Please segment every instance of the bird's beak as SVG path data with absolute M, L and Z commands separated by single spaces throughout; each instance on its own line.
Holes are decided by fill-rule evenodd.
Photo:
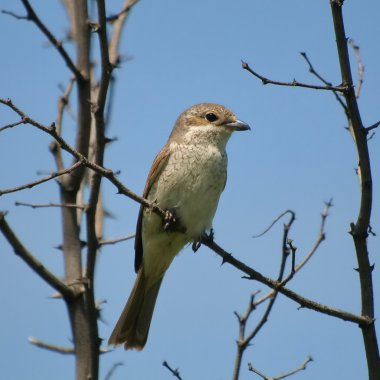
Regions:
M 250 126 L 246 123 L 242 121 L 238 120 L 237 120 L 234 122 L 224 124 L 224 127 L 233 131 L 242 131 L 251 130 Z

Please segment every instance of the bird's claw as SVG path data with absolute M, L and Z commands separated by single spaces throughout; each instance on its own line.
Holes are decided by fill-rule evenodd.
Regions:
M 192 249 L 195 254 L 201 246 L 201 242 L 200 239 L 197 240 L 192 243 Z
M 163 227 L 164 231 L 169 232 L 174 230 L 176 225 L 178 221 L 174 214 L 168 210 L 166 210 L 165 215 L 163 222 Z
M 214 232 L 213 228 L 211 228 L 209 233 L 208 234 L 205 232 L 203 233 L 205 234 L 203 234 L 205 238 L 211 241 L 215 240 L 214 239 Z
M 198 251 L 202 244 L 202 237 L 206 238 L 207 239 L 213 241 L 214 237 L 214 230 L 211 228 L 209 233 L 203 232 L 202 236 L 198 238 L 198 239 L 194 241 L 192 245 L 192 249 L 194 253 Z

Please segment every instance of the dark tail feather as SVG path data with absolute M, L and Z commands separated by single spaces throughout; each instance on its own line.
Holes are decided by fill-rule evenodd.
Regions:
M 143 269 L 140 269 L 137 276 L 135 283 L 128 300 L 116 325 L 109 339 L 108 344 L 113 345 L 124 344 L 125 349 L 133 349 L 142 350 L 146 343 L 156 301 L 162 280 L 162 279 L 148 289 L 146 289 L 147 285 L 147 281 L 143 273 Z

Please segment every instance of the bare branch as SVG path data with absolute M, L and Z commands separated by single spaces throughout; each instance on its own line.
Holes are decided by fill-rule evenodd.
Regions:
M 41 348 L 61 354 L 65 354 L 74 355 L 75 353 L 75 349 L 71 347 L 71 348 L 59 346 L 44 342 L 40 340 L 33 337 L 29 337 L 28 339 L 29 343 L 30 343 L 40 348 Z
M 228 263 L 246 274 L 248 279 L 252 279 L 264 284 L 296 302 L 300 304 L 302 307 L 317 311 L 323 314 L 329 315 L 339 319 L 352 322 L 362 326 L 371 326 L 375 319 L 364 316 L 357 315 L 346 311 L 321 304 L 306 298 L 291 290 L 285 287 L 279 282 L 263 275 L 257 271 L 235 258 L 221 247 L 217 243 L 206 236 L 202 236 L 201 243 L 208 247 L 222 258 L 223 263 Z
M 58 105 L 56 121 L 57 134 L 61 135 L 62 131 L 62 127 L 63 115 L 65 110 L 69 103 L 69 98 L 74 85 L 75 79 L 75 77 L 72 77 L 63 93 L 63 95 L 59 97 Z
M 83 155 L 76 150 L 64 140 L 61 136 L 57 135 L 54 125 L 48 127 L 34 120 L 29 117 L 15 105 L 14 105 L 10 99 L 4 99 L 0 98 L 0 104 L 4 104 L 13 110 L 20 116 L 24 118 L 25 122 L 32 125 L 53 137 L 58 142 L 62 149 L 63 149 L 69 153 L 78 160 L 85 166 L 100 174 L 102 176 L 108 179 L 117 189 L 119 194 L 122 194 L 150 209 L 162 217 L 165 217 L 166 213 L 165 210 L 161 209 L 155 202 L 150 202 L 144 198 L 139 196 L 123 185 L 117 178 L 114 172 L 110 170 L 91 162 Z M 180 226 L 176 231 L 184 232 L 184 228 Z
M 325 202 L 325 206 L 323 211 L 322 212 L 321 217 L 321 221 L 320 230 L 316 240 L 314 244 L 307 254 L 305 256 L 301 263 L 296 266 L 295 268 L 295 272 L 297 272 L 307 263 L 317 250 L 322 242 L 325 240 L 325 225 L 329 210 L 333 205 L 332 203 L 332 199 L 331 199 L 327 202 Z
M 370 126 L 366 128 L 365 129 L 367 134 L 372 130 L 378 128 L 380 124 L 380 121 L 377 122 Z
M 30 343 L 40 348 L 55 352 L 61 354 L 75 355 L 75 350 L 74 348 L 64 347 L 56 345 L 55 345 L 45 342 L 33 337 L 29 337 L 28 339 L 29 343 Z M 108 353 L 110 350 L 102 348 L 99 351 L 100 354 Z
M 291 210 L 286 210 L 273 220 L 273 222 L 262 232 L 256 235 L 251 236 L 254 238 L 257 238 L 262 236 L 268 232 L 282 217 L 289 213 L 294 216 L 294 212 Z
M 107 373 L 104 379 L 105 380 L 111 380 L 112 377 L 116 369 L 120 366 L 124 365 L 124 363 L 122 362 L 118 362 L 114 363 Z
M 116 15 L 107 18 L 107 21 L 112 21 L 113 25 L 113 31 L 112 36 L 109 43 L 109 56 L 111 64 L 116 67 L 120 61 L 119 50 L 119 46 L 121 39 L 121 34 L 124 27 L 125 22 L 129 14 L 129 12 L 135 4 L 137 4 L 139 0 L 126 0 L 124 3 L 123 9 Z
M 261 372 L 257 369 L 253 367 L 251 363 L 248 363 L 248 370 L 255 373 L 265 380 L 272 380 L 274 379 L 267 376 L 263 373 Z
M 367 132 L 362 122 L 352 81 L 352 77 L 342 11 L 343 1 L 331 0 L 330 3 L 334 27 L 341 74 L 343 84 L 350 88 L 344 94 L 349 112 L 348 122 L 350 130 L 355 142 L 358 158 L 358 175 L 360 183 L 360 207 L 356 222 L 351 224 L 351 234 L 353 238 L 358 264 L 361 293 L 362 316 L 372 321 L 375 314 L 372 274 L 373 268 L 370 262 L 367 242 L 372 210 L 372 199 L 373 195 L 371 165 L 368 147 Z M 376 330 L 374 324 L 366 324 L 360 326 L 362 330 L 364 345 L 366 353 L 369 380 L 376 380 L 380 378 L 380 359 Z
M 101 240 L 99 240 L 99 246 L 110 245 L 112 245 L 135 238 L 135 234 L 131 234 L 126 236 L 113 239 Z
M 31 21 L 36 24 L 36 25 L 48 39 L 52 45 L 56 48 L 64 60 L 66 64 L 73 73 L 78 81 L 84 80 L 82 75 L 72 60 L 60 41 L 56 38 L 46 26 L 39 18 L 28 0 L 21 0 L 27 12 L 27 16 L 23 18 L 29 21 Z
M 329 210 L 332 206 L 332 199 L 325 203 L 325 207 L 321 215 L 321 223 L 319 232 L 315 242 L 309 251 L 302 260 L 300 264 L 296 265 L 292 265 L 292 271 L 290 274 L 282 283 L 284 285 L 308 262 L 317 250 L 322 242 L 325 240 L 325 225 Z M 275 293 L 275 290 L 272 290 L 266 294 L 258 300 L 254 302 L 256 306 L 257 306 L 269 298 L 273 297 Z
M 182 377 L 180 376 L 179 369 L 172 369 L 168 363 L 166 362 L 168 361 L 165 361 L 161 364 L 165 367 L 172 373 L 174 377 L 175 377 L 179 380 L 182 380 Z
M 314 68 L 310 60 L 305 52 L 300 52 L 301 56 L 305 59 L 309 67 L 309 72 L 315 76 L 323 83 L 327 86 L 332 86 L 332 84 L 324 79 Z M 336 99 L 342 107 L 344 110 L 346 114 L 347 112 L 347 108 L 345 104 L 342 100 L 337 92 L 333 90 L 333 93 Z
M 286 373 L 281 374 L 274 377 L 269 377 L 264 374 L 257 369 L 253 367 L 251 363 L 248 363 L 248 370 L 255 373 L 261 377 L 265 380 L 278 380 L 283 379 L 303 370 L 306 370 L 307 366 L 309 362 L 313 361 L 312 357 L 308 356 L 300 366 Z
M 79 161 L 67 169 L 62 170 L 57 172 L 54 172 L 47 176 L 38 180 L 22 185 L 11 188 L 0 190 L 0 196 L 4 195 L 5 194 L 19 191 L 25 189 L 29 189 L 58 177 L 68 174 L 74 171 L 85 164 L 81 161 Z
M 355 94 L 356 98 L 359 98 L 361 88 L 363 83 L 364 73 L 364 66 L 361 58 L 360 51 L 360 47 L 354 43 L 354 41 L 351 37 L 348 41 L 348 42 L 353 49 L 357 60 L 358 66 L 358 83 L 356 87 Z
M 19 15 L 11 11 L 5 10 L 1 10 L 1 13 L 8 15 L 18 20 L 25 20 L 29 21 L 30 20 L 28 16 L 25 16 Z
M 34 257 L 25 247 L 20 241 L 6 221 L 4 213 L 0 213 L 0 230 L 11 246 L 16 254 L 32 269 L 43 279 L 51 286 L 60 293 L 66 300 L 70 300 L 75 296 L 75 292 L 51 272 L 45 268 L 43 264 Z
M 0 132 L 1 132 L 7 129 L 12 128 L 21 124 L 25 124 L 25 121 L 21 119 L 20 121 L 6 125 L 0 128 Z
M 330 86 L 328 85 L 324 86 L 312 85 L 299 82 L 294 79 L 292 82 L 283 82 L 271 80 L 259 74 L 252 69 L 247 62 L 242 61 L 242 67 L 245 71 L 246 70 L 256 77 L 261 80 L 264 85 L 269 84 L 278 85 L 280 86 L 299 87 L 314 89 L 321 90 L 335 91 L 344 93 L 348 88 L 345 86 Z
M 34 209 L 37 208 L 44 208 L 57 207 L 61 208 L 63 207 L 72 208 L 76 208 L 80 209 L 85 210 L 87 206 L 85 205 L 69 204 L 57 203 L 49 202 L 51 203 L 41 204 L 35 204 L 20 202 L 16 201 L 15 204 L 15 206 L 21 206 L 30 207 Z
M 125 18 L 127 13 L 129 12 L 129 10 L 140 0 L 127 0 L 124 5 L 122 9 L 119 13 L 107 17 L 107 22 L 111 22 L 113 23 L 123 17 Z
M 300 366 L 290 371 L 283 374 L 281 374 L 275 377 L 274 380 L 279 380 L 290 376 L 294 374 L 303 370 L 306 370 L 307 366 L 307 364 L 313 361 L 313 360 L 311 356 L 308 356 Z
M 245 335 L 246 323 L 251 314 L 255 309 L 257 304 L 254 300 L 254 295 L 251 296 L 250 302 L 247 310 L 244 316 L 239 319 L 239 324 L 240 330 L 239 339 L 237 343 L 237 351 L 234 368 L 233 380 L 238 380 L 243 356 L 245 351 L 255 337 L 267 322 L 270 314 L 272 310 L 278 294 L 278 289 L 276 289 L 271 292 L 272 293 L 270 301 L 256 326 L 246 337 Z M 269 228 L 282 216 L 290 212 L 290 219 L 284 226 L 282 245 L 282 256 L 279 273 L 277 280 L 283 287 L 287 281 L 291 279 L 294 274 L 295 249 L 292 245 L 290 240 L 288 237 L 290 229 L 295 220 L 295 213 L 289 210 L 283 213 L 273 222 Z M 292 269 L 290 274 L 286 280 L 283 280 L 286 264 L 289 254 L 289 246 L 292 252 Z

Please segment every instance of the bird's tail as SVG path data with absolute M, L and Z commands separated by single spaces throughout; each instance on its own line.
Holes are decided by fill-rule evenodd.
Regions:
M 147 280 L 141 267 L 138 273 L 135 283 L 128 300 L 116 325 L 109 339 L 108 344 L 113 345 L 124 344 L 125 349 L 133 349 L 142 350 L 146 343 L 149 331 L 151 321 L 156 301 L 162 280 L 162 278 L 152 286 L 147 287 Z

